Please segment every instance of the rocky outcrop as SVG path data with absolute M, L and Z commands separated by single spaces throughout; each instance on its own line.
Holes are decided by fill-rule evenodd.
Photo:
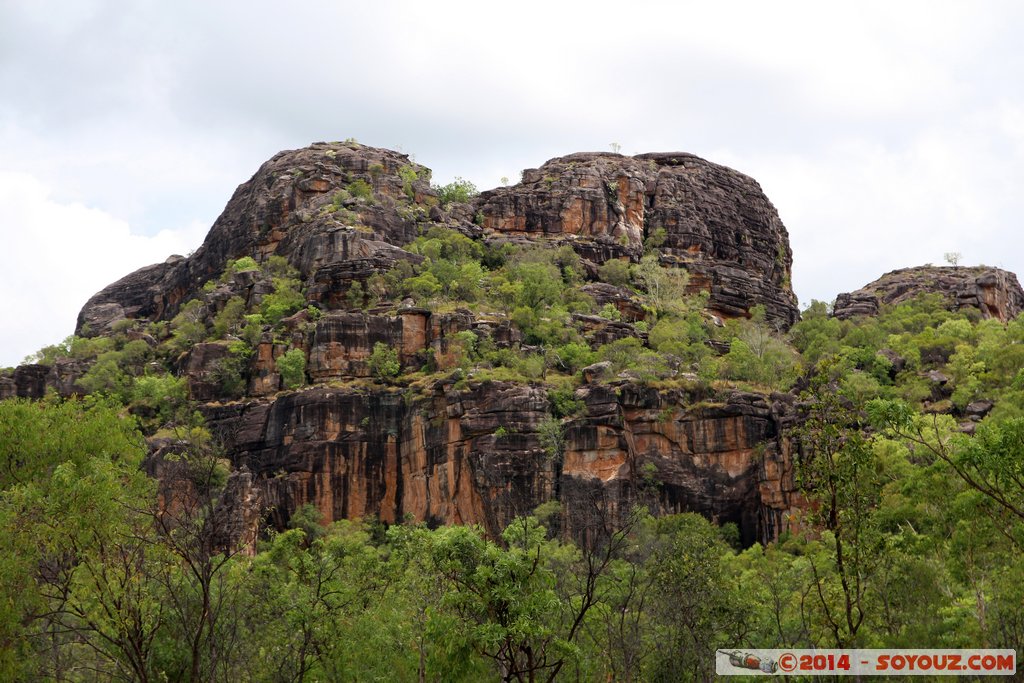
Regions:
M 260 261 L 273 254 L 283 256 L 308 279 L 324 293 L 345 280 L 390 267 L 400 258 L 413 258 L 393 245 L 406 244 L 419 233 L 418 226 L 428 220 L 423 200 L 433 195 L 429 185 L 430 170 L 411 162 L 406 154 L 349 143 L 318 143 L 304 149 L 282 152 L 263 164 L 250 180 L 238 187 L 201 247 L 187 258 L 176 256 L 164 263 L 140 269 L 95 294 L 80 311 L 76 332 L 79 336 L 101 334 L 119 318 L 168 319 L 210 279 L 220 274 L 228 260 L 248 256 Z
M 984 266 L 970 267 L 946 267 L 924 266 L 897 270 L 887 273 L 877 280 L 854 292 L 839 294 L 834 305 L 834 317 L 845 319 L 861 315 L 877 315 L 883 306 L 899 304 L 925 294 L 938 294 L 944 298 L 949 309 L 954 311 L 966 308 L 977 309 L 984 318 L 994 318 L 1005 322 L 1019 315 L 1024 309 L 1024 292 L 1014 273 Z
M 663 264 L 685 268 L 691 275 L 691 288 L 710 292 L 709 308 L 726 317 L 746 316 L 755 304 L 765 305 L 768 319 L 786 328 L 798 319 L 796 300 L 790 288 L 791 255 L 787 232 L 776 211 L 754 179 L 687 153 L 652 153 L 629 157 L 607 153 L 580 153 L 550 160 L 538 169 L 524 170 L 522 183 L 484 192 L 476 203 L 485 227 L 504 233 L 565 238 L 585 258 L 599 263 L 625 255 L 635 261 L 642 252 L 644 241 L 664 230 L 664 239 L 659 248 Z
M 628 157 L 615 154 L 579 153 L 549 161 L 540 168 L 524 171 L 522 183 L 485 192 L 467 205 L 455 205 L 442 212 L 429 182 L 430 172 L 401 153 L 349 143 L 318 143 L 300 150 L 278 153 L 237 189 L 200 248 L 188 257 L 175 256 L 126 276 L 93 296 L 78 315 L 77 335 L 103 335 L 120 318 L 168 319 L 208 281 L 222 272 L 228 260 L 248 256 L 261 261 L 272 255 L 282 256 L 302 274 L 309 298 L 333 309 L 341 306 L 350 285 L 392 268 L 398 261 L 421 258 L 400 249 L 430 225 L 446 225 L 480 238 L 485 232 L 505 240 L 532 239 L 548 235 L 568 242 L 592 265 L 613 258 L 639 259 L 645 239 L 664 234 L 660 250 L 662 263 L 687 269 L 693 291 L 708 290 L 710 309 L 726 317 L 747 316 L 753 305 L 765 305 L 768 319 L 786 328 L 797 319 L 796 301 L 790 287 L 791 255 L 787 233 L 776 212 L 754 179 L 685 153 L 657 153 Z
M 87 393 L 76 383 L 88 370 L 88 364 L 68 358 L 58 358 L 52 366 L 37 364 L 26 364 L 11 370 L 0 371 L 0 400 L 17 397 L 35 399 L 42 398 L 49 389 L 62 396 Z
M 505 383 L 483 383 L 462 389 L 440 384 L 428 393 L 411 396 L 399 392 L 348 388 L 319 388 L 283 395 L 271 401 L 207 406 L 208 425 L 221 437 L 234 464 L 252 471 L 279 527 L 299 506 L 311 504 L 328 520 L 372 516 L 390 523 L 408 517 L 430 523 L 479 523 L 495 534 L 517 517 L 550 500 L 563 500 L 564 524 L 572 534 L 585 529 L 588 521 L 577 517 L 585 510 L 625 511 L 642 502 L 660 513 L 698 511 L 719 522 L 736 522 L 746 543 L 775 538 L 798 506 L 786 444 L 780 434 L 781 412 L 762 396 L 734 392 L 717 401 L 627 384 L 585 386 L 576 393 L 585 407 L 579 416 L 562 420 L 563 452 L 546 451 L 539 436 L 542 423 L 552 420 L 550 401 L 542 387 Z
M 369 360 L 378 342 L 396 351 L 397 359 L 405 370 L 415 370 L 428 363 L 435 367 L 445 368 L 451 366 L 454 334 L 471 329 L 474 322 L 473 315 L 466 311 L 438 315 L 424 309 L 405 308 L 393 316 L 382 316 L 359 312 L 335 312 L 328 314 L 315 323 L 310 344 L 308 374 L 315 383 L 357 377 L 363 378 L 372 376 Z
M 132 327 L 122 319 L 169 320 L 189 301 L 188 314 L 206 324 L 220 319 L 221 332 L 177 354 L 170 366 L 183 377 L 237 470 L 247 475 L 238 500 L 259 500 L 280 528 L 301 505 L 314 505 L 325 521 L 373 516 L 390 523 L 409 517 L 431 523 L 480 523 L 495 535 L 514 518 L 549 500 L 562 501 L 564 529 L 584 535 L 592 514 L 619 514 L 642 502 L 661 514 L 691 510 L 740 527 L 745 542 L 775 538 L 797 506 L 780 410 L 764 396 L 734 392 L 714 396 L 695 391 L 657 391 L 617 379 L 598 364 L 584 372 L 586 382 L 577 392 L 581 413 L 557 420 L 545 388 L 534 384 L 480 381 L 464 361 L 471 348 L 543 354 L 540 347 L 527 347 L 509 312 L 427 311 L 408 302 L 382 301 L 380 272 L 411 273 L 427 257 L 402 247 L 434 226 L 451 227 L 500 255 L 503 244 L 568 244 L 583 259 L 584 291 L 598 306 L 565 317 L 594 348 L 633 336 L 644 339 L 649 311 L 631 290 L 600 281 L 601 265 L 612 259 L 633 263 L 654 249 L 663 266 L 687 270 L 691 291 L 707 291 L 711 318 L 749 316 L 754 305 L 764 305 L 768 320 L 783 329 L 797 320 L 796 301 L 789 284 L 791 257 L 786 228 L 754 179 L 688 154 L 573 154 L 524 172 L 522 183 L 485 192 L 466 203 L 442 204 L 429 183 L 430 172 L 399 153 L 348 143 L 321 143 L 276 155 L 238 188 L 197 252 L 139 270 L 94 295 L 80 313 L 77 333 L 94 336 Z M 250 328 L 217 316 L 229 308 L 257 311 L 277 289 L 282 270 L 272 256 L 282 257 L 298 273 L 308 305 L 275 325 Z M 452 371 L 447 379 L 404 379 L 404 391 L 383 383 L 370 358 L 383 345 L 405 373 Z M 0 393 L 39 395 L 53 374 L 44 368 L 0 379 Z M 301 390 L 287 391 L 278 363 L 296 348 L 306 356 Z M 249 256 L 265 268 L 240 263 L 225 273 L 229 261 Z M 551 450 L 551 428 L 559 430 L 561 448 Z M 250 529 L 251 513 L 235 527 Z

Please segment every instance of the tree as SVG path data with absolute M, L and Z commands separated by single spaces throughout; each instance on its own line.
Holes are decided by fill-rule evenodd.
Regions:
M 393 348 L 382 342 L 376 342 L 368 361 L 369 367 L 372 374 L 379 379 L 384 380 L 389 380 L 395 377 L 400 373 L 401 369 L 397 351 Z
M 944 259 L 952 266 L 956 268 L 962 259 L 962 254 L 959 252 L 944 252 Z
M 232 579 L 232 569 L 247 540 L 240 491 L 230 490 L 229 467 L 209 441 L 195 440 L 191 442 L 179 442 L 172 451 L 163 453 L 158 463 L 161 505 L 151 513 L 151 522 L 156 533 L 156 543 L 170 560 L 158 566 L 156 579 L 162 586 L 168 622 L 169 658 L 163 665 L 180 677 L 193 681 L 227 678 L 242 645 L 239 630 L 241 585 Z M 244 483 L 244 479 L 235 479 L 234 486 Z
M 86 400 L 29 402 L 14 400 L 0 402 L 0 453 L 4 456 L 0 510 L 0 546 L 6 550 L 0 563 L 0 593 L 8 597 L 0 611 L 0 642 L 6 643 L 0 658 L 0 676 L 7 680 L 45 676 L 64 680 L 73 665 L 90 668 L 99 675 L 145 681 L 152 679 L 154 639 L 163 622 L 163 609 L 151 568 L 160 562 L 160 553 L 149 544 L 154 534 L 148 513 L 156 503 L 152 481 L 138 468 L 145 449 L 134 422 L 110 401 Z
M 213 326 L 213 338 L 218 339 L 224 338 L 229 334 L 237 334 L 243 322 L 246 309 L 245 301 L 239 296 L 232 296 L 224 305 L 224 306 L 214 319 Z
M 1024 536 L 1020 525 L 1024 522 L 1024 459 L 1020 458 L 1024 450 L 1024 418 L 1013 418 L 1000 423 L 983 422 L 978 428 L 973 439 L 950 430 L 947 419 L 941 421 L 937 415 L 925 416 L 918 415 L 903 401 L 877 399 L 869 403 L 868 410 L 873 423 L 894 436 L 917 446 L 949 466 L 958 477 L 993 505 L 981 508 L 994 517 L 998 528 L 1005 529 L 1006 538 L 1020 549 L 1024 549 Z
M 442 604 L 457 618 L 450 623 L 450 637 L 457 640 L 450 647 L 461 643 L 494 662 L 503 681 L 533 681 L 540 675 L 553 678 L 553 669 L 560 664 L 570 645 L 552 627 L 549 615 L 557 612 L 557 597 L 553 590 L 554 576 L 542 557 L 545 548 L 544 528 L 525 520 L 518 529 L 515 522 L 504 536 L 513 543 L 507 550 L 484 538 L 479 529 L 467 527 L 451 527 L 440 531 L 432 552 L 433 568 L 443 577 L 445 588 Z
M 451 183 L 444 185 L 435 188 L 441 205 L 446 206 L 452 203 L 466 203 L 473 197 L 480 193 L 472 182 L 457 176 Z
M 206 305 L 198 299 L 194 299 L 185 303 L 180 309 L 178 313 L 171 321 L 170 325 L 172 332 L 171 338 L 167 343 L 174 352 L 183 353 L 206 337 Z
M 353 669 L 369 674 L 368 666 L 358 665 L 346 651 L 354 649 L 345 642 L 354 638 L 347 624 L 380 597 L 389 581 L 378 551 L 370 544 L 368 535 L 361 524 L 344 521 L 318 530 L 313 538 L 299 528 L 272 535 L 266 550 L 258 555 L 247 572 L 245 587 L 248 621 L 263 645 L 273 642 L 273 648 L 252 648 L 256 661 L 249 664 L 255 673 L 273 672 L 273 680 L 296 682 L 322 678 L 337 680 Z M 383 659 L 379 650 L 375 654 L 377 659 Z
M 682 514 L 651 521 L 644 565 L 651 578 L 646 597 L 652 623 L 649 627 L 653 642 L 648 677 L 655 680 L 702 680 L 711 678 L 714 665 L 714 653 L 717 648 L 741 642 L 748 627 L 751 611 L 729 588 L 732 581 L 724 560 L 726 551 L 714 527 L 697 514 Z
M 266 321 L 272 325 L 276 325 L 281 319 L 294 313 L 306 305 L 306 300 L 301 290 L 301 283 L 295 278 L 283 276 L 274 276 L 272 280 L 274 291 L 264 296 L 260 305 L 260 311 Z
M 857 642 L 857 636 L 866 616 L 866 592 L 877 551 L 878 536 L 871 524 L 871 516 L 880 496 L 880 483 L 873 453 L 860 430 L 862 417 L 856 406 L 852 406 L 839 393 L 839 366 L 832 360 L 822 363 L 802 397 L 807 408 L 797 432 L 800 450 L 796 465 L 797 481 L 802 491 L 813 503 L 812 519 L 824 529 L 823 540 L 830 548 L 829 559 L 839 583 L 838 600 L 833 597 L 828 574 L 818 558 L 809 556 L 815 591 L 823 619 L 836 647 L 841 648 Z
M 667 312 L 686 313 L 685 295 L 689 277 L 686 271 L 674 268 L 665 268 L 660 265 L 658 255 L 651 253 L 643 256 L 639 264 L 634 265 L 632 269 L 633 278 L 645 291 L 652 307 L 659 316 Z
M 276 361 L 277 367 L 281 374 L 283 384 L 286 389 L 296 388 L 305 384 L 306 355 L 302 349 L 290 349 L 279 357 Z

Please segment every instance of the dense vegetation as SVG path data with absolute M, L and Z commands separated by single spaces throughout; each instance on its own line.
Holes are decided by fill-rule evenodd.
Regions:
M 584 543 L 576 543 L 558 528 L 558 503 L 548 503 L 490 539 L 473 526 L 430 529 L 412 522 L 387 526 L 373 519 L 322 524 L 315 508 L 299 509 L 286 530 L 266 530 L 255 549 L 231 542 L 222 503 L 231 496 L 229 471 L 177 371 L 188 350 L 201 341 L 224 346 L 210 379 L 222 401 L 243 395 L 257 344 L 275 343 L 283 391 L 307 384 L 306 356 L 293 333 L 322 315 L 307 303 L 300 280 L 282 259 L 234 261 L 169 323 L 122 322 L 109 337 L 69 339 L 36 355 L 41 364 L 67 358 L 88 366 L 79 384 L 91 393 L 83 399 L 0 402 L 0 680 L 277 681 L 354 680 L 690 680 L 710 677 L 717 647 L 1017 647 L 1024 635 L 1024 319 L 1003 323 L 945 310 L 941 299 L 925 297 L 871 319 L 838 321 L 817 301 L 786 335 L 771 328 L 759 310 L 748 320 L 722 322 L 704 313 L 705 299 L 687 293 L 685 273 L 659 266 L 654 250 L 636 264 L 610 260 L 597 275 L 640 309 L 596 303 L 584 288 L 588 274 L 572 249 L 485 243 L 436 227 L 406 247 L 419 258 L 350 288 L 348 306 L 386 313 L 404 296 L 441 313 L 462 308 L 511 321 L 523 342 L 513 348 L 472 332 L 460 332 L 449 360 L 421 368 L 403 368 L 393 348 L 378 343 L 368 361 L 373 382 L 413 385 L 442 375 L 466 382 L 497 378 L 548 384 L 555 412 L 540 434 L 545 448 L 558 449 L 560 420 L 577 410 L 571 392 L 585 366 L 607 360 L 609 372 L 662 388 L 678 384 L 794 391 L 801 396 L 796 477 L 810 503 L 799 528 L 768 546 L 739 547 L 737 530 L 690 514 L 652 519 L 643 505 L 614 516 L 595 504 Z M 230 286 L 239 278 L 260 278 L 268 293 L 248 305 Z M 159 483 L 142 471 L 147 437 L 160 446 Z M 613 341 L 592 344 L 587 326 L 615 323 L 626 332 Z M 453 186 L 451 202 L 471 189 Z

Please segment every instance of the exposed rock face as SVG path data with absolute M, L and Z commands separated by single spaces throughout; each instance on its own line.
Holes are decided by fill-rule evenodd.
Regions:
M 228 260 L 250 255 L 260 261 L 275 253 L 285 257 L 307 278 L 327 289 L 345 273 L 352 277 L 390 267 L 398 259 L 412 256 L 390 245 L 406 244 L 418 234 L 417 224 L 427 218 L 410 207 L 415 199 L 430 195 L 430 170 L 411 162 L 405 154 L 350 143 L 318 143 L 304 149 L 279 153 L 263 165 L 250 180 L 239 186 L 200 248 L 188 258 L 174 256 L 164 263 L 140 269 L 94 295 L 80 312 L 76 334 L 100 334 L 119 318 L 168 319 L 211 278 L 220 274 Z
M 506 383 L 483 383 L 468 389 L 439 388 L 431 395 L 405 397 L 394 391 L 324 388 L 283 395 L 272 401 L 206 407 L 209 424 L 223 438 L 233 461 L 253 471 L 279 526 L 302 504 L 315 505 L 325 519 L 358 518 L 369 515 L 391 522 L 410 516 L 433 523 L 479 523 L 495 535 L 517 515 L 524 515 L 546 500 L 563 499 L 568 529 L 578 533 L 586 521 L 573 518 L 598 498 L 606 509 L 624 511 L 643 501 L 659 512 L 699 511 L 720 522 L 736 522 L 746 542 L 772 539 L 787 525 L 789 513 L 797 506 L 787 446 L 779 431 L 780 412 L 759 395 L 734 393 L 721 402 L 694 403 L 696 397 L 628 385 L 583 387 L 577 394 L 587 407 L 581 416 L 564 422 L 565 450 L 561 455 L 544 452 L 538 434 L 539 425 L 550 417 L 548 396 L 541 387 Z
M 881 305 L 895 305 L 923 294 L 940 294 L 947 300 L 949 309 L 976 308 L 984 318 L 994 318 L 1005 322 L 1019 315 L 1024 309 L 1024 291 L 1013 273 L 999 269 L 982 266 L 974 267 L 945 267 L 926 266 L 896 270 L 888 273 L 877 280 L 856 291 L 839 295 L 834 306 L 834 316 L 844 319 L 860 315 L 878 315 Z
M 395 152 L 348 143 L 320 143 L 276 155 L 238 188 L 197 252 L 142 269 L 96 293 L 79 314 L 78 334 L 108 334 L 121 319 L 169 320 L 192 298 L 201 320 L 212 321 L 236 296 L 252 311 L 276 289 L 270 273 L 256 270 L 223 273 L 229 260 L 247 256 L 261 263 L 280 255 L 299 272 L 307 300 L 322 311 L 304 310 L 248 338 L 247 365 L 227 390 L 223 379 L 234 358 L 229 337 L 196 344 L 173 362 L 236 466 L 248 473 L 235 497 L 264 504 L 279 526 L 301 505 L 314 504 L 326 520 L 375 516 L 390 523 L 408 516 L 431 523 L 480 523 L 495 535 L 512 519 L 551 499 L 563 500 L 566 530 L 581 534 L 592 511 L 623 512 L 642 502 L 663 513 L 693 510 L 722 522 L 736 522 L 746 542 L 776 537 L 796 501 L 786 438 L 781 433 L 785 411 L 761 396 L 733 392 L 718 397 L 683 391 L 663 392 L 614 380 L 600 364 L 588 369 L 577 397 L 585 407 L 579 416 L 561 421 L 565 448 L 555 454 L 542 448 L 541 426 L 551 427 L 552 403 L 543 387 L 527 384 L 440 380 L 403 393 L 371 381 L 370 357 L 379 343 L 394 351 L 403 372 L 453 370 L 468 346 L 522 349 L 523 333 L 504 315 L 456 310 L 441 314 L 404 304 L 356 311 L 373 275 L 426 257 L 401 248 L 434 225 L 489 243 L 567 243 L 582 257 L 588 279 L 597 281 L 598 266 L 613 258 L 637 262 L 652 238 L 658 236 L 661 264 L 688 270 L 692 290 L 709 292 L 709 309 L 719 317 L 748 316 L 753 305 L 764 304 L 769 321 L 786 328 L 797 319 L 796 301 L 789 285 L 791 256 L 786 229 L 755 180 L 688 154 L 573 154 L 524 172 L 522 183 L 483 193 L 466 204 L 440 206 L 429 184 L 430 171 Z M 598 281 L 587 283 L 583 291 L 621 320 L 577 313 L 569 321 L 593 347 L 636 335 L 648 313 L 629 290 Z M 0 394 L 37 395 L 60 378 L 43 367 L 0 379 Z M 304 352 L 307 389 L 285 393 L 277 363 L 290 348 Z M 251 530 L 251 513 L 234 526 Z M 72 387 L 75 374 L 64 373 L 63 384 Z
M 230 473 L 210 515 L 206 519 L 201 532 L 212 547 L 220 549 L 240 548 L 248 554 L 255 555 L 265 509 L 260 490 L 252 473 L 243 467 Z M 187 461 L 180 458 L 180 454 L 187 451 L 187 443 L 162 438 L 149 440 L 150 453 L 143 463 L 144 470 L 159 481 L 158 494 L 162 508 L 167 514 L 163 521 L 170 527 L 180 524 L 189 525 L 204 514 L 204 496 L 197 487 L 197 474 L 200 482 L 204 473 L 191 470 Z
M 727 317 L 746 316 L 753 305 L 764 304 L 768 319 L 787 327 L 798 319 L 796 301 L 790 287 L 791 253 L 786 229 L 756 181 L 733 170 L 685 153 L 655 153 L 626 157 L 617 154 L 580 153 L 550 160 L 538 169 L 525 170 L 521 184 L 484 192 L 477 202 L 485 226 L 506 233 L 568 237 L 582 256 L 598 263 L 625 255 L 636 259 L 642 251 L 643 240 L 663 227 L 666 239 L 660 248 L 663 263 L 680 265 L 690 272 L 692 288 L 710 292 L 710 308 Z
M 470 206 L 427 210 L 419 202 L 434 195 L 429 185 L 430 171 L 396 152 L 348 143 L 317 143 L 307 148 L 277 154 L 236 191 L 201 247 L 188 258 L 177 256 L 132 273 L 93 296 L 79 314 L 77 334 L 102 334 L 121 318 L 168 319 L 211 278 L 220 274 L 228 260 L 248 255 L 260 261 L 273 254 L 285 257 L 306 278 L 310 298 L 336 308 L 351 282 L 362 281 L 402 260 L 419 258 L 400 249 L 426 227 L 441 224 L 478 236 L 482 230 L 471 221 L 478 213 L 485 229 L 508 238 L 549 236 L 567 239 L 582 257 L 596 264 L 618 257 L 640 258 L 644 239 L 663 227 L 662 261 L 689 270 L 692 289 L 709 291 L 711 309 L 727 317 L 746 316 L 753 305 L 764 304 L 769 320 L 788 328 L 798 317 L 796 302 L 789 283 L 792 258 L 786 228 L 754 179 L 686 153 L 655 153 L 629 157 L 613 154 L 582 153 L 551 160 L 538 169 L 525 170 L 522 183 L 482 193 Z
M 51 366 L 33 364 L 23 365 L 5 373 L 0 373 L 0 400 L 16 397 L 38 399 L 43 397 L 48 389 L 52 389 L 62 396 L 68 396 L 74 393 L 85 394 L 75 383 L 87 370 L 83 363 L 70 359 L 60 358 Z
M 430 361 L 441 367 L 447 367 L 446 360 L 452 352 L 451 345 L 453 335 L 471 328 L 475 319 L 468 311 L 441 315 L 434 315 L 423 309 L 408 308 L 401 310 L 396 316 L 379 316 L 358 312 L 335 312 L 327 315 L 315 324 L 310 347 L 308 373 L 314 383 L 356 377 L 371 377 L 369 359 L 376 344 L 381 343 L 396 350 L 399 363 L 406 369 L 416 369 Z

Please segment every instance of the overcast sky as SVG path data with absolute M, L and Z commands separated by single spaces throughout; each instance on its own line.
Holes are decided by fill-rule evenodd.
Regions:
M 891 269 L 943 260 L 944 252 L 961 251 L 965 264 L 984 263 L 1024 273 L 1024 48 L 1024 4 L 1017 2 L 596 2 L 350 2 L 0 0 L 0 366 L 17 364 L 24 356 L 73 332 L 76 313 L 91 294 L 138 267 L 196 248 L 234 189 L 274 153 L 318 141 L 348 139 L 409 152 L 442 182 L 460 174 L 484 190 L 558 155 L 621 145 L 621 152 L 690 151 L 758 179 L 788 228 L 794 252 L 793 284 L 802 305 L 857 288 Z

